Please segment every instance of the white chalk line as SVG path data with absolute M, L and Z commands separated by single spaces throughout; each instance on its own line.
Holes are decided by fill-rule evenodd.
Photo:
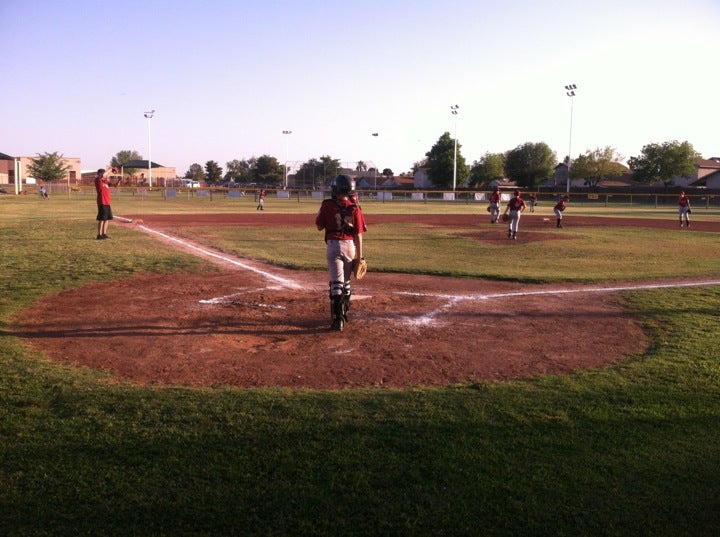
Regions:
M 436 317 L 462 301 L 473 300 L 484 300 L 513 297 L 521 297 L 537 295 L 550 295 L 601 292 L 607 293 L 625 291 L 649 290 L 673 288 L 700 287 L 720 285 L 720 281 L 712 280 L 699 282 L 682 282 L 659 284 L 643 284 L 607 287 L 583 287 L 572 289 L 549 289 L 533 291 L 523 291 L 485 294 L 455 295 L 432 293 L 410 292 L 399 291 L 395 294 L 410 296 L 427 297 L 443 299 L 447 301 L 434 310 L 415 318 L 404 316 L 405 322 L 416 327 L 431 325 L 436 322 Z
M 662 283 L 656 284 L 644 284 L 604 287 L 581 287 L 569 289 L 547 289 L 532 291 L 521 291 L 498 293 L 482 293 L 466 295 L 456 295 L 437 293 L 409 292 L 397 291 L 393 294 L 444 299 L 447 301 L 435 309 L 418 317 L 402 316 L 406 323 L 416 327 L 427 326 L 435 323 L 438 316 L 453 307 L 460 302 L 470 300 L 487 300 L 501 298 L 546 295 L 571 294 L 601 292 L 606 293 L 626 291 L 653 290 L 659 289 L 716 286 L 720 285 L 720 281 L 715 280 L 707 281 Z M 186 248 L 234 265 L 280 283 L 281 288 L 287 288 L 298 289 L 304 287 L 289 279 L 281 277 L 226 256 L 198 246 L 192 243 L 150 228 L 144 225 L 138 225 L 142 230 L 149 233 L 158 235 L 168 240 L 179 244 Z M 200 303 L 211 304 L 222 303 L 245 293 L 236 294 L 200 300 Z M 116 217 L 127 222 L 132 222 L 132 220 L 122 217 Z M 267 287 L 268 290 L 280 289 L 276 287 Z M 362 295 L 363 299 L 372 297 Z
M 571 289 L 548 289 L 532 291 L 522 291 L 486 294 L 456 295 L 432 293 L 414 292 L 404 292 L 400 291 L 395 294 L 413 296 L 424 296 L 436 298 L 442 298 L 455 301 L 468 300 L 485 300 L 497 298 L 502 298 L 523 296 L 544 295 L 571 294 L 593 292 L 604 292 L 608 293 L 612 292 L 674 288 L 716 286 L 720 285 L 720 281 L 714 280 L 708 281 L 666 283 L 662 284 L 643 284 L 608 287 L 582 287 Z
M 233 302 L 235 298 L 257 291 L 269 290 L 269 291 L 286 289 L 282 286 L 269 286 L 261 289 L 248 289 L 235 293 L 214 297 L 207 299 L 200 299 L 198 302 L 202 304 L 208 304 L 212 305 Z M 284 306 L 273 306 L 265 304 L 258 304 L 258 306 L 279 309 L 284 309 Z
M 278 283 L 284 288 L 299 289 L 303 287 L 301 285 L 287 278 L 282 277 L 257 268 L 233 258 L 219 254 L 210 250 L 203 248 L 192 243 L 142 225 L 137 225 L 140 229 L 148 233 L 157 235 L 167 240 L 181 245 L 185 248 L 239 267 L 262 276 Z

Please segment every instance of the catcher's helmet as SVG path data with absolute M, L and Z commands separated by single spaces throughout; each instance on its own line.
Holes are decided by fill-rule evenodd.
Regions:
M 331 185 L 331 189 L 333 196 L 342 195 L 348 195 L 353 194 L 355 190 L 356 184 L 354 179 L 347 175 L 339 175 L 332 179 Z

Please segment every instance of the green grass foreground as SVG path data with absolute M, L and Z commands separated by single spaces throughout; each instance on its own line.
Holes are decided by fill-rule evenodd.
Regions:
M 0 307 L 0 535 L 361 535 L 716 535 L 720 526 L 720 372 L 719 287 L 626 292 L 622 303 L 640 318 L 652 345 L 615 368 L 508 383 L 488 383 L 432 389 L 319 392 L 272 389 L 232 389 L 145 388 L 114 382 L 103 374 L 47 361 L 11 334 L 12 319 L 37 298 L 94 281 L 141 273 L 216 270 L 207 262 L 179 253 L 128 227 L 111 226 L 112 241 L 94 241 L 93 203 L 48 202 L 0 200 L 3 283 Z M 673 267 L 692 277 L 694 256 L 706 277 L 720 277 L 720 245 L 713 234 L 684 234 L 682 248 L 671 246 L 679 240 L 673 230 L 655 232 L 650 242 L 665 246 L 656 262 L 642 263 L 651 250 L 623 231 L 583 230 L 584 236 L 561 241 L 584 262 L 564 261 L 562 278 L 577 281 L 608 281 L 606 257 L 616 250 L 632 258 L 634 266 L 617 277 L 637 279 L 674 274 Z M 439 230 L 411 241 L 417 267 L 432 262 L 422 251 L 463 248 L 462 239 Z M 534 272 L 525 267 L 512 278 L 554 282 L 551 265 Z M 478 252 L 473 260 L 479 275 L 504 276 L 487 268 L 498 260 Z M 459 255 L 443 257 L 443 263 L 459 262 L 446 273 L 474 277 Z M 407 270 L 377 250 L 372 255 L 385 270 Z M 373 241 L 392 240 L 397 229 L 373 229 Z M 540 264 L 548 251 L 525 249 L 525 255 Z M 309 257 L 281 261 L 317 269 Z M 232 246 L 236 236 L 220 234 L 211 238 Z M 235 248 L 252 255 L 254 240 Z M 306 243 L 320 239 L 309 232 Z

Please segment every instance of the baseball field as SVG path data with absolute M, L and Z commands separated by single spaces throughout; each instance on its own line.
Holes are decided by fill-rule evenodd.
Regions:
M 717 327 L 720 298 L 720 209 L 694 209 L 691 228 L 679 228 L 674 206 L 571 203 L 558 230 L 548 202 L 521 218 L 518 240 L 507 240 L 503 226 L 490 224 L 482 203 L 362 202 L 368 224 L 365 251 L 371 270 L 364 280 L 354 282 L 349 324 L 342 333 L 330 332 L 323 242 L 313 223 L 318 200 L 267 199 L 262 213 L 251 198 L 142 197 L 114 194 L 110 240 L 95 241 L 93 196 L 0 197 L 3 286 L 0 305 L 0 523 L 3 535 L 709 535 L 720 529 L 720 332 Z

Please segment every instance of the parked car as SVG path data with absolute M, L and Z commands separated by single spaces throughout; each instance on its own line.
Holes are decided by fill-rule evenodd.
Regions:
M 187 188 L 200 188 L 201 186 L 200 182 L 198 181 L 186 179 L 182 181 L 182 185 Z

